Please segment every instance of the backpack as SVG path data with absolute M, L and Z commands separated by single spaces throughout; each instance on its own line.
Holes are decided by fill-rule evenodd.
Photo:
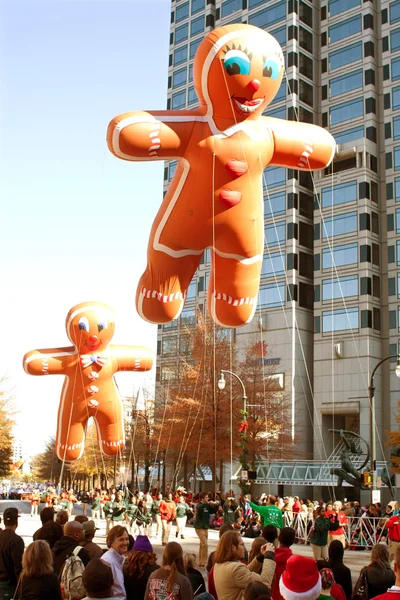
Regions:
M 82 546 L 77 546 L 73 551 L 73 553 L 67 557 L 62 568 L 60 578 L 60 583 L 64 593 L 64 600 L 75 600 L 83 598 L 86 594 L 82 581 L 82 577 L 84 570 L 84 564 L 78 554 L 82 548 Z

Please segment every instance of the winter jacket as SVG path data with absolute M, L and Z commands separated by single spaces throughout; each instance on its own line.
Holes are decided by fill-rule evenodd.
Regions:
M 159 508 L 159 512 L 161 516 L 161 520 L 166 520 L 164 521 L 170 522 L 174 520 L 176 516 L 176 507 L 175 503 L 171 500 L 162 500 L 160 503 Z
M 340 510 L 337 514 L 334 510 L 326 512 L 326 516 L 332 521 L 333 521 L 335 517 L 335 515 L 337 515 L 337 519 L 339 523 L 339 526 L 337 530 L 331 531 L 331 535 L 333 536 L 338 535 L 336 536 L 344 535 L 344 527 L 346 527 L 348 522 L 347 518 L 344 512 Z
M 377 595 L 385 593 L 389 588 L 395 584 L 395 577 L 394 573 L 390 567 L 383 569 L 375 563 L 373 561 L 367 568 L 367 572 L 366 572 L 368 584 L 368 600 L 376 597 Z
M 386 527 L 388 530 L 388 536 L 391 541 L 400 541 L 400 521 L 399 516 L 392 516 L 386 523 Z
M 273 505 L 265 505 L 261 506 L 250 502 L 251 508 L 262 516 L 264 524 L 264 526 L 271 524 L 275 526 L 279 529 L 283 528 L 283 519 L 281 510 L 277 507 Z
M 213 572 L 215 588 L 219 599 L 224 600 L 242 600 L 243 593 L 247 585 L 252 582 L 261 582 L 270 587 L 271 587 L 276 565 L 273 559 L 273 555 L 271 552 L 262 562 L 262 570 L 260 575 L 242 563 L 238 562 L 215 563 L 213 568 Z
M 37 578 L 29 577 L 24 575 L 21 582 L 22 590 L 21 597 L 25 600 L 62 600 L 60 585 L 59 579 L 55 573 Z
M 272 587 L 272 596 L 273 600 L 283 600 L 279 590 L 279 583 L 281 576 L 285 570 L 287 561 L 292 555 L 292 549 L 285 547 L 279 547 L 275 549 L 274 559 L 276 566 Z
M 63 535 L 61 539 L 56 542 L 52 550 L 53 555 L 54 567 L 54 572 L 59 576 L 63 565 L 67 557 L 72 554 L 74 549 L 80 544 L 71 537 Z M 89 563 L 90 559 L 88 552 L 82 547 L 78 554 L 82 561 L 85 567 Z
M 33 534 L 33 541 L 44 540 L 48 542 L 51 548 L 53 548 L 56 542 L 62 538 L 63 534 L 63 530 L 62 526 L 58 523 L 54 521 L 47 522 L 39 529 Z
M 193 525 L 195 529 L 209 529 L 210 525 L 210 514 L 215 514 L 218 509 L 218 505 L 214 505 L 209 503 L 205 503 L 199 502 L 196 506 L 196 514 L 195 519 Z
M 5 529 L 0 532 L 0 582 L 7 582 L 11 585 L 16 585 L 20 574 L 22 570 L 22 558 L 24 551 L 24 542 L 22 538 L 11 529 Z
M 206 592 L 205 582 L 203 576 L 200 571 L 194 568 L 190 567 L 186 569 L 186 575 L 190 581 L 193 589 L 193 594 L 196 593 L 196 595 Z
M 328 560 L 327 566 L 334 574 L 335 582 L 342 587 L 346 597 L 346 600 L 351 600 L 352 596 L 352 580 L 351 573 L 350 569 L 341 562 L 333 562 L 332 560 Z
M 310 537 L 310 543 L 319 546 L 326 546 L 327 544 L 328 532 L 336 530 L 339 528 L 339 521 L 332 522 L 329 518 L 323 517 L 318 517 L 314 523 L 314 529 Z

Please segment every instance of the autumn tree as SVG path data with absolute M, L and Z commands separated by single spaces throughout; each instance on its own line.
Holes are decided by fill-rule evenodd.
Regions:
M 14 396 L 13 391 L 8 388 L 8 381 L 6 376 L 0 377 L 0 477 L 7 477 L 10 472 L 12 460 L 12 448 L 13 438 L 12 431 L 14 424 L 14 417 L 15 413 L 14 406 Z

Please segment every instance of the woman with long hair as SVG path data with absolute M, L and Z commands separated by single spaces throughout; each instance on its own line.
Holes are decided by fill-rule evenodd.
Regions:
M 253 560 L 255 558 L 259 555 L 261 547 L 265 545 L 268 541 L 263 537 L 257 537 L 259 538 L 255 538 L 252 544 L 248 560 L 250 564 Z
M 205 582 L 203 576 L 200 571 L 196 569 L 196 555 L 192 553 L 186 553 L 183 557 L 186 574 L 191 583 L 193 591 L 193 594 L 198 595 L 206 592 Z
M 49 544 L 43 540 L 38 540 L 31 543 L 26 549 L 22 559 L 22 564 L 23 570 L 19 587 L 21 600 L 62 600 L 60 585 L 59 580 L 53 569 L 53 559 L 51 550 Z
M 259 553 L 249 566 L 244 565 L 241 561 L 243 560 L 245 551 L 245 546 L 242 538 L 237 531 L 228 531 L 220 538 L 215 554 L 215 560 L 213 570 L 214 583 L 218 598 L 225 600 L 241 600 L 244 591 L 247 585 L 252 582 L 262 582 L 270 588 L 272 583 L 275 570 L 274 553 L 274 545 L 267 543 L 261 547 Z M 256 572 L 258 569 L 261 573 Z
M 383 544 L 376 544 L 373 548 L 371 554 L 371 561 L 369 565 L 361 570 L 359 577 L 354 589 L 354 593 L 353 597 L 357 597 L 356 593 L 360 586 L 365 588 L 367 586 L 368 594 L 368 600 L 372 599 L 381 594 L 386 593 L 389 588 L 395 584 L 395 575 L 390 566 L 389 559 L 389 551 L 387 545 Z
M 177 542 L 170 542 L 165 546 L 162 563 L 162 567 L 153 572 L 148 579 L 145 596 L 145 600 L 163 600 L 166 598 L 171 598 L 171 600 L 193 600 L 193 593 L 191 584 L 186 575 L 183 559 L 182 547 Z
M 157 561 L 157 557 L 147 536 L 139 535 L 136 539 L 132 551 L 126 558 L 123 569 L 126 594 L 127 600 L 144 600 L 147 582 L 151 573 L 158 569 Z

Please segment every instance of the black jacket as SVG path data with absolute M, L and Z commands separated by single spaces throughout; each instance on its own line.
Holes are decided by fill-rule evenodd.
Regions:
M 22 570 L 22 557 L 24 550 L 24 540 L 11 529 L 0 530 L 0 581 L 7 582 L 12 585 L 16 585 L 20 574 Z
M 37 578 L 33 578 L 25 576 L 22 577 L 22 592 L 21 597 L 24 600 L 62 600 L 59 580 L 56 574 L 52 573 L 53 574 Z
M 33 540 L 46 540 L 49 544 L 52 549 L 56 542 L 62 538 L 63 534 L 63 530 L 60 524 L 54 521 L 50 521 L 45 524 L 33 534 Z
M 352 581 L 351 572 L 349 568 L 342 563 L 338 562 L 328 561 L 327 567 L 331 569 L 334 574 L 335 582 L 340 585 L 341 585 L 343 589 L 346 596 L 346 600 L 351 600 L 352 596 Z
M 159 569 L 159 565 L 155 564 L 151 565 L 147 564 L 144 569 L 144 573 L 143 577 L 139 578 L 131 577 L 125 565 L 123 570 L 124 576 L 124 583 L 126 592 L 127 600 L 144 600 L 147 583 L 149 577 L 153 571 Z
M 193 591 L 193 593 L 196 593 L 196 596 L 202 593 L 206 592 L 205 582 L 201 572 L 194 568 L 189 567 L 187 570 L 187 576 L 191 583 Z
M 56 542 L 52 550 L 54 563 L 54 570 L 56 575 L 60 575 L 61 570 L 66 558 L 72 554 L 74 549 L 79 545 L 74 539 L 68 536 L 63 535 L 61 539 Z M 81 559 L 85 567 L 90 560 L 88 552 L 83 548 L 79 551 L 78 555 Z
M 368 599 L 374 598 L 378 595 L 386 593 L 389 588 L 395 584 L 395 577 L 394 573 L 390 567 L 383 569 L 377 564 L 373 562 L 368 566 L 367 570 L 368 592 Z

